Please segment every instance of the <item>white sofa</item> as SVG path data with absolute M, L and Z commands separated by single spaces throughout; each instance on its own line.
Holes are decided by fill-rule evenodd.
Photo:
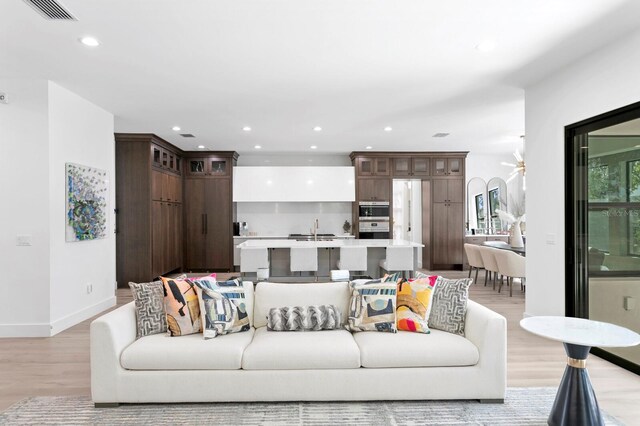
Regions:
M 292 332 L 276 332 L 266 330 L 266 314 L 271 307 L 323 304 L 333 304 L 339 307 L 346 322 L 350 294 L 347 283 L 293 284 L 259 283 L 254 292 L 252 282 L 245 282 L 252 327 L 249 331 L 204 340 L 201 334 L 177 337 L 160 334 L 136 339 L 136 322 L 133 302 L 104 315 L 92 322 L 90 332 L 92 397 L 96 406 L 114 406 L 121 403 L 255 401 L 420 400 L 477 399 L 483 402 L 503 402 L 506 385 L 506 321 L 504 317 L 472 301 L 468 302 L 464 337 L 436 330 L 427 335 L 418 333 L 351 332 L 344 330 Z

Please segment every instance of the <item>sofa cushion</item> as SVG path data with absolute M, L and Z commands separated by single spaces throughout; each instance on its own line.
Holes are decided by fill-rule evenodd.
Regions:
M 346 323 L 350 292 L 348 282 L 330 283 L 277 283 L 261 282 L 257 284 L 255 291 L 254 314 L 253 323 L 256 328 L 267 326 L 267 316 L 271 308 L 286 306 L 331 305 L 335 305 L 340 311 L 342 315 L 342 322 Z
M 327 330 L 307 332 L 286 333 L 266 330 L 266 327 L 257 328 L 253 340 L 243 353 L 242 368 L 246 370 L 294 370 L 317 369 L 344 369 L 360 367 L 360 353 L 351 333 L 345 330 Z
M 214 339 L 204 340 L 201 333 L 172 338 L 165 334 L 158 334 L 144 337 L 135 341 L 124 350 L 120 358 L 120 362 L 123 368 L 133 370 L 236 370 L 241 368 L 242 356 L 245 349 L 251 341 L 255 331 L 252 327 L 248 331 L 220 336 Z
M 477 364 L 479 357 L 479 352 L 476 346 L 464 337 L 437 330 L 431 330 L 431 334 L 426 334 L 402 331 L 396 333 L 360 332 L 354 333 L 353 336 L 359 348 L 361 356 L 361 365 L 366 368 L 424 367 L 470 366 Z

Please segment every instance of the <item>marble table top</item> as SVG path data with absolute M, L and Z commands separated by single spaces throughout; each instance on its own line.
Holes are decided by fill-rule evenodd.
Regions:
M 626 328 L 613 324 L 585 319 L 580 318 L 553 316 L 536 316 L 523 319 L 520 322 L 520 326 L 533 334 L 549 339 L 566 343 L 584 346 L 609 347 L 625 347 L 634 346 L 640 344 L 640 334 Z

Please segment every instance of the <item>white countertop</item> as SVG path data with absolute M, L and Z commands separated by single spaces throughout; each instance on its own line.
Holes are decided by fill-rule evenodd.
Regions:
M 468 234 L 464 236 L 467 237 L 471 238 L 476 237 L 500 237 L 507 238 L 510 236 L 507 234 Z
M 241 249 L 246 247 L 259 248 L 281 248 L 306 247 L 327 248 L 348 246 L 351 247 L 376 247 L 385 248 L 390 246 L 399 247 L 423 247 L 425 245 L 404 240 L 378 239 L 338 239 L 330 241 L 300 241 L 285 239 L 251 239 L 236 246 Z
M 608 323 L 572 317 L 540 316 L 526 318 L 520 321 L 521 327 L 533 334 L 553 340 L 578 345 L 586 346 L 609 347 L 623 347 L 634 346 L 640 343 L 640 335 L 626 328 L 616 325 Z
M 263 235 L 253 235 L 251 236 L 233 236 L 234 239 L 248 239 L 246 240 L 253 239 L 288 239 L 289 235 L 271 235 L 267 236 Z M 356 237 L 351 234 L 348 235 L 340 234 L 330 238 L 339 239 L 353 239 Z

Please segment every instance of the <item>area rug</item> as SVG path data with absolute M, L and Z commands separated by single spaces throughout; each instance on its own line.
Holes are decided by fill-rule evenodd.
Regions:
M 550 388 L 508 388 L 505 404 L 481 404 L 476 401 L 414 401 L 320 402 L 246 403 L 151 404 L 124 405 L 116 408 L 95 409 L 89 397 L 31 397 L 16 403 L 0 416 L 0 425 L 23 425 L 27 424 L 50 425 L 128 425 L 132 424 L 153 425 L 292 425 L 451 425 L 545 425 L 557 390 Z M 606 425 L 623 425 L 614 418 L 603 412 Z

